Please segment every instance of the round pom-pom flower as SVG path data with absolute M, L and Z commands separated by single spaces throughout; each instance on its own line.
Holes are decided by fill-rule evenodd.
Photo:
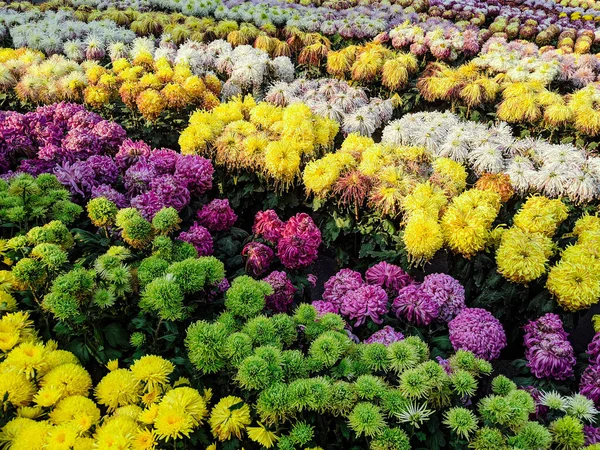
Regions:
M 374 333 L 368 338 L 363 342 L 367 344 L 374 343 L 381 343 L 387 346 L 394 342 L 399 341 L 404 339 L 404 335 L 400 332 L 396 332 L 391 326 L 387 325 L 380 330 Z
M 178 238 L 179 240 L 190 243 L 195 247 L 198 253 L 198 256 L 207 256 L 213 254 L 213 240 L 209 231 L 204 227 L 195 222 L 187 232 L 181 232 Z
M 461 311 L 465 308 L 465 292 L 463 287 L 457 280 L 450 276 L 445 274 L 431 274 L 426 276 L 420 287 L 421 291 L 427 294 L 438 306 L 440 311 L 438 319 L 442 321 L 447 322 L 457 315 Z
M 377 285 L 385 289 L 388 293 L 393 292 L 395 293 L 412 282 L 411 277 L 398 266 L 383 261 L 373 266 L 366 271 L 365 277 L 368 284 Z
M 98 197 L 89 201 L 87 205 L 88 216 L 93 224 L 98 227 L 104 227 L 113 225 L 118 210 L 116 205 L 111 201 L 104 197 Z
M 237 317 L 248 318 L 258 315 L 263 309 L 265 305 L 265 296 L 273 294 L 273 288 L 267 283 L 263 281 L 257 281 L 248 276 L 242 276 L 234 279 L 230 287 L 225 294 L 225 306 L 231 313 Z
M 424 326 L 428 325 L 439 316 L 440 309 L 437 303 L 431 297 L 428 293 L 421 289 L 421 285 L 411 284 L 400 290 L 392 305 L 392 309 L 398 318 L 402 318 L 419 326 Z
M 318 255 L 318 249 L 321 243 L 321 234 L 311 217 L 304 213 L 300 213 L 289 219 L 283 228 L 281 237 L 277 244 L 277 254 L 284 266 L 290 269 L 296 269 L 308 266 L 316 260 Z
M 237 220 L 237 216 L 229 204 L 229 200 L 225 199 L 215 199 L 203 207 L 198 213 L 198 222 L 212 232 L 229 230 Z
M 356 320 L 355 326 L 361 326 L 366 320 L 369 316 L 375 323 L 379 324 L 383 321 L 382 317 L 389 311 L 387 293 L 380 286 L 364 285 L 356 290 L 350 291 L 342 298 L 342 303 L 340 313 L 352 320 Z
M 253 227 L 253 233 L 258 237 L 262 237 L 272 243 L 277 243 L 281 236 L 284 224 L 279 218 L 277 214 L 274 210 L 267 210 L 265 211 L 261 211 L 256 214 Z
M 323 301 L 331 303 L 338 308 L 341 307 L 343 299 L 347 292 L 358 289 L 365 284 L 360 273 L 349 269 L 342 269 L 335 275 L 330 278 L 324 285 Z
M 492 314 L 484 309 L 478 308 L 466 308 L 453 319 L 448 324 L 450 340 L 455 350 L 464 349 L 472 352 L 477 356 L 486 360 L 490 361 L 499 357 L 501 351 L 507 344 L 506 335 L 502 325 Z
M 386 425 L 384 418 L 379 407 L 371 403 L 365 402 L 359 402 L 354 408 L 348 417 L 350 428 L 359 436 L 364 434 L 369 437 L 374 437 L 382 433 Z

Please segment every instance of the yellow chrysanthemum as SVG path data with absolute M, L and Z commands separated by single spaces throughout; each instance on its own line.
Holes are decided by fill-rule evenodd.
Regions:
M 274 446 L 279 439 L 279 437 L 274 433 L 266 429 L 263 425 L 259 423 L 257 427 L 248 427 L 246 428 L 249 438 L 253 441 L 268 449 Z
M 52 425 L 47 422 L 43 422 L 31 421 L 23 425 L 12 441 L 11 450 L 42 450 L 47 448 L 47 439 L 48 435 L 52 429 Z
M 437 219 L 425 214 L 413 214 L 407 221 L 402 238 L 410 260 L 417 264 L 428 260 L 432 258 L 438 250 L 442 248 L 444 240 L 441 227 Z
M 78 364 L 68 363 L 59 366 L 44 375 L 40 382 L 40 386 L 44 387 L 49 386 L 56 386 L 62 389 L 64 397 L 75 395 L 87 396 L 88 392 L 92 385 L 91 378 L 87 371 Z
M 13 285 L 16 281 L 11 271 L 4 270 L 0 270 L 0 291 L 5 292 L 9 292 L 13 289 Z
M 113 416 L 125 416 L 130 418 L 138 422 L 139 417 L 143 412 L 142 408 L 137 405 L 127 405 L 118 408 L 114 411 Z
M 4 371 L 14 371 L 25 374 L 28 379 L 33 379 L 38 371 L 40 371 L 45 365 L 45 355 L 46 351 L 43 343 L 26 342 L 16 347 L 7 355 L 6 359 L 2 362 L 1 366 Z
M 596 333 L 600 333 L 600 314 L 596 314 L 592 316 L 592 322 L 594 330 Z
M 100 421 L 100 411 L 94 402 L 89 398 L 78 395 L 68 397 L 60 401 L 49 414 L 49 418 L 52 423 L 56 425 L 69 424 L 80 432 L 85 432 Z
M 154 432 L 146 429 L 142 429 L 138 431 L 133 439 L 131 446 L 132 450 L 154 450 L 157 444 Z
M 188 437 L 194 428 L 194 422 L 190 414 L 187 413 L 182 407 L 174 406 L 163 406 L 161 405 L 154 423 L 156 435 L 160 438 L 168 442 L 171 439 L 179 439 L 183 437 Z
M 158 414 L 159 408 L 158 404 L 151 404 L 147 409 L 143 410 L 141 414 L 139 415 L 138 419 L 141 423 L 148 424 L 148 425 L 153 424 Z
M 434 171 L 430 179 L 433 182 L 440 185 L 448 194 L 452 196 L 460 194 L 464 190 L 466 186 L 467 172 L 463 165 L 455 161 L 448 158 L 437 158 L 432 164 Z
M 204 420 L 208 413 L 206 402 L 197 390 L 190 387 L 183 386 L 171 390 L 164 395 L 159 405 L 159 415 L 162 408 L 164 409 L 182 408 L 185 413 L 191 417 L 192 423 L 195 426 L 201 424 Z
M 375 144 L 372 138 L 361 135 L 357 133 L 350 133 L 345 139 L 339 151 L 352 154 L 355 158 L 360 156 L 366 149 L 371 147 Z
M 496 260 L 498 268 L 498 272 L 508 279 L 514 282 L 526 284 L 540 277 L 546 273 L 548 259 L 551 254 L 553 245 L 551 239 L 540 233 L 530 233 L 514 227 L 503 233 L 500 245 L 497 250 L 496 255 Z
M 139 94 L 136 100 L 136 104 L 141 114 L 148 120 L 152 122 L 156 120 L 167 106 L 167 101 L 163 95 L 158 91 L 154 89 L 146 89 Z
M 298 173 L 300 165 L 300 153 L 288 142 L 282 140 L 270 142 L 265 151 L 265 168 L 268 174 L 277 180 L 287 184 L 291 183 Z
M 141 387 L 135 376 L 130 370 L 124 369 L 116 369 L 105 376 L 98 384 L 95 389 L 95 395 L 98 403 L 107 407 L 109 411 L 114 411 L 117 407 L 136 403 L 139 398 Z
M 311 193 L 317 196 L 323 196 L 327 194 L 339 177 L 340 173 L 339 167 L 333 162 L 333 155 L 328 155 L 321 159 L 308 163 L 305 168 L 303 174 L 303 182 L 308 193 Z
M 17 417 L 27 418 L 30 419 L 34 419 L 38 417 L 43 414 L 44 410 L 40 407 L 28 406 L 23 406 L 18 408 L 17 409 Z
M 7 312 L 11 312 L 17 309 L 17 302 L 15 298 L 9 293 L 2 290 L 0 290 L 0 311 Z
M 119 363 L 118 359 L 112 359 L 111 361 L 110 359 L 106 365 L 106 368 L 111 372 L 119 368 Z
M 11 403 L 15 407 L 28 405 L 31 402 L 36 391 L 35 385 L 29 380 L 27 378 L 24 373 L 10 372 L 6 372 L 4 373 L 0 373 L 0 399 L 7 395 L 7 401 Z
M 242 431 L 251 423 L 250 410 L 247 404 L 245 404 L 241 398 L 233 396 L 228 396 L 220 400 L 212 409 L 209 422 L 213 436 L 221 441 L 229 440 L 232 436 L 236 436 L 240 440 Z
M 558 227 L 568 216 L 568 207 L 559 199 L 551 200 L 542 196 L 531 196 L 514 217 L 513 222 L 515 226 L 532 233 L 541 233 L 549 237 L 553 236 Z
M 63 391 L 62 387 L 52 385 L 43 387 L 35 394 L 34 399 L 35 403 L 40 407 L 48 408 L 58 403 L 63 396 Z
M 45 448 L 49 450 L 63 450 L 72 448 L 74 445 L 78 436 L 78 430 L 68 425 L 60 425 L 51 428 L 46 439 L 46 444 Z
M 6 445 L 9 449 L 11 444 L 14 439 L 21 431 L 24 427 L 31 423 L 36 423 L 29 418 L 17 417 L 7 422 L 2 428 L 0 432 L 0 445 L 4 447 Z
M 88 86 L 84 92 L 84 99 L 85 103 L 91 105 L 92 107 L 99 108 L 109 103 L 110 99 L 110 93 L 105 87 L 97 86 Z
M 97 449 L 129 449 L 135 435 L 139 429 L 138 424 L 130 418 L 125 416 L 112 416 L 114 417 L 107 418 L 101 426 L 96 429 L 95 437 Z
M 429 217 L 436 218 L 439 216 L 440 212 L 447 204 L 447 198 L 439 188 L 428 182 L 416 184 L 412 191 L 412 192 L 405 197 L 402 202 L 403 209 L 408 216 L 418 213 L 424 214 Z
M 145 389 L 148 391 L 155 391 L 169 382 L 168 378 L 174 369 L 174 365 L 169 361 L 159 356 L 153 355 L 146 355 L 135 361 L 130 370 L 138 381 L 145 383 Z

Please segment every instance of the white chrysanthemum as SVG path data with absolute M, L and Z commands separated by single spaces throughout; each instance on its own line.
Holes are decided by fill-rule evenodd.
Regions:
M 121 58 L 126 58 L 129 53 L 129 49 L 127 45 L 123 42 L 112 42 L 108 47 L 108 51 L 111 62 Z
M 275 105 L 280 106 L 287 106 L 292 98 L 294 98 L 293 92 L 291 90 L 290 85 L 284 82 L 278 82 L 273 85 L 265 95 L 265 100 Z
M 573 394 L 572 396 L 567 398 L 566 405 L 566 414 L 586 422 L 590 423 L 594 422 L 595 417 L 598 413 L 598 411 L 595 407 L 594 402 L 583 395 L 579 394 Z
M 549 392 L 543 392 L 540 397 L 539 404 L 540 404 L 554 410 L 565 411 L 568 403 L 568 399 L 555 391 Z
M 311 101 L 306 103 L 311 109 L 312 112 L 317 115 L 328 118 L 337 122 L 341 124 L 343 122 L 345 115 L 343 111 L 338 107 L 334 104 L 323 101 Z
M 154 54 L 154 59 L 157 60 L 164 58 L 172 64 L 174 64 L 177 56 L 177 52 L 173 48 L 165 46 L 160 46 L 162 47 L 157 48 Z M 190 68 L 196 73 L 193 66 L 190 63 Z
M 398 146 L 402 145 L 407 142 L 408 138 L 404 133 L 405 128 L 400 120 L 394 120 L 387 125 L 384 129 L 382 133 L 382 143 L 390 144 L 393 146 Z
M 373 114 L 363 110 L 361 107 L 357 112 L 349 114 L 344 117 L 342 128 L 346 134 L 354 133 L 358 133 L 364 136 L 371 136 L 376 129 L 378 120 Z
M 279 56 L 274 59 L 271 64 L 274 74 L 274 79 L 287 82 L 292 82 L 295 77 L 295 69 L 293 64 L 289 57 L 283 56 Z
M 266 66 L 262 60 L 250 57 L 245 57 L 235 62 L 231 75 L 230 80 L 238 83 L 243 87 L 247 87 L 253 85 L 260 86 L 263 82 Z
M 485 172 L 498 173 L 504 170 L 505 166 L 505 162 L 501 149 L 495 146 L 488 144 L 484 144 L 473 149 L 469 155 L 468 160 L 473 169 L 477 174 L 481 174 Z
M 154 56 L 155 47 L 155 43 L 153 39 L 146 37 L 140 37 L 133 40 L 131 44 L 130 51 L 130 57 L 134 58 L 141 53 L 149 53 Z
M 551 198 L 562 196 L 566 194 L 567 187 L 573 179 L 570 173 L 558 170 L 554 170 L 544 167 L 537 172 L 535 178 L 530 182 L 535 186 L 538 191 Z
M 582 172 L 579 176 L 572 178 L 567 187 L 567 194 L 572 201 L 576 203 L 582 203 L 591 201 L 599 195 L 600 189 L 598 182 L 591 173 L 582 170 Z

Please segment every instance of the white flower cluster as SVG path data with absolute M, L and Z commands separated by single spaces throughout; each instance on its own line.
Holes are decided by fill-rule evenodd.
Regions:
M 529 193 L 540 193 L 549 197 L 569 197 L 572 201 L 580 203 L 587 202 L 600 197 L 600 158 L 570 144 L 553 144 L 540 139 L 516 139 L 508 125 L 502 122 L 492 126 L 471 122 L 462 121 L 458 116 L 448 112 L 421 112 L 407 115 L 390 123 L 383 131 L 382 142 L 397 145 L 410 145 L 423 146 L 437 156 L 446 157 L 465 164 L 479 175 L 485 172 L 508 174 L 516 192 L 522 195 Z
M 101 10 L 112 8 L 123 10 L 130 8 L 139 11 L 147 11 L 152 9 L 152 4 L 151 0 L 77 0 L 70 0 L 74 7 L 85 6 L 89 6 Z
M 135 37 L 135 33 L 119 26 L 111 20 L 95 21 L 88 23 L 77 20 L 70 12 L 61 10 L 56 12 L 48 11 L 42 13 L 35 10 L 24 12 L 18 12 L 10 10 L 1 10 L 0 15 L 0 22 L 8 28 L 14 48 L 27 47 L 31 49 L 43 51 L 47 54 L 53 54 L 64 53 L 73 59 L 99 59 L 103 57 L 107 46 L 113 42 L 131 42 Z
M 391 100 L 384 100 L 375 97 L 370 99 L 364 89 L 350 86 L 346 81 L 334 79 L 326 79 L 310 80 L 303 78 L 297 80 L 292 83 L 280 82 L 272 86 L 265 96 L 266 100 L 279 106 L 286 106 L 295 102 L 302 102 L 308 105 L 315 114 L 335 120 L 342 125 L 342 129 L 346 134 L 353 133 L 359 133 L 366 136 L 370 136 L 385 123 L 392 119 L 393 107 Z
M 222 90 L 223 101 L 234 96 L 250 92 L 258 99 L 264 97 L 263 90 L 273 82 L 290 82 L 294 80 L 295 68 L 290 58 L 282 56 L 271 59 L 266 52 L 248 45 L 242 45 L 234 48 L 227 42 L 223 40 L 216 40 L 208 44 L 193 41 L 189 41 L 178 48 L 164 39 L 158 47 L 151 38 L 137 38 L 132 42 L 131 46 L 115 45 L 111 48 L 111 58 L 115 58 L 128 52 L 130 57 L 134 58 L 140 51 L 146 51 L 152 54 L 155 59 L 165 58 L 173 63 L 186 62 L 195 74 L 202 76 L 210 73 L 214 73 L 227 80 L 224 84 Z

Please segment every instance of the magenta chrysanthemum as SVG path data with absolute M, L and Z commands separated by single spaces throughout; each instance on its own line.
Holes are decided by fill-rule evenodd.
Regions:
M 300 213 L 290 218 L 286 223 L 282 231 L 282 235 L 277 244 L 277 254 L 283 265 L 289 269 L 297 269 L 309 266 L 318 258 L 318 249 L 321 243 L 321 234 L 318 228 L 308 214 Z
M 182 155 L 177 160 L 175 166 L 175 171 L 174 175 L 179 181 L 185 187 L 194 195 L 201 195 L 212 189 L 212 178 L 214 171 L 212 164 L 208 159 L 195 155 Z
M 364 324 L 367 318 L 371 318 L 374 322 L 378 324 L 382 323 L 382 318 L 389 310 L 387 293 L 380 286 L 364 285 L 355 290 L 347 292 L 342 299 L 340 313 L 352 320 L 356 320 L 355 327 Z
M 316 310 L 318 315 L 320 316 L 327 313 L 332 313 L 339 314 L 339 308 L 334 303 L 322 300 L 314 300 L 311 304 Z
M 264 244 L 252 241 L 245 245 L 242 251 L 242 255 L 246 261 L 246 271 L 255 276 L 259 276 L 267 271 L 273 261 L 274 253 L 272 249 Z
M 374 343 L 381 343 L 387 346 L 392 343 L 404 339 L 404 335 L 400 332 L 396 332 L 391 326 L 387 325 L 381 329 L 374 333 L 368 338 L 363 342 L 367 344 Z
M 152 150 L 149 145 L 142 141 L 135 142 L 127 138 L 120 146 L 115 158 L 115 162 L 121 169 L 125 169 L 134 164 L 142 158 L 146 158 L 150 155 Z
M 600 366 L 595 365 L 593 366 L 588 366 L 582 374 L 579 386 L 579 392 L 595 402 L 596 405 L 600 406 Z
M 199 256 L 207 256 L 213 254 L 213 240 L 209 231 L 204 227 L 196 223 L 186 232 L 181 232 L 178 238 L 180 240 L 193 244 L 197 251 Z
M 266 304 L 266 308 L 278 313 L 283 312 L 287 312 L 294 299 L 294 295 L 297 290 L 288 278 L 286 273 L 282 271 L 273 271 L 266 277 L 262 279 L 274 288 L 274 293 L 265 297 Z
M 450 320 L 466 307 L 465 302 L 465 292 L 463 286 L 454 278 L 445 274 L 437 273 L 426 276 L 420 288 L 425 293 L 439 306 L 439 313 L 438 320 L 445 322 Z
M 466 308 L 453 319 L 448 324 L 450 340 L 455 350 L 463 349 L 473 352 L 476 356 L 490 361 L 499 357 L 501 351 L 507 344 L 506 335 L 502 325 L 491 313 L 484 309 L 478 308 Z
M 397 317 L 419 326 L 424 326 L 428 325 L 439 316 L 440 309 L 437 303 L 432 300 L 431 296 L 421 289 L 421 285 L 415 284 L 411 284 L 400 290 L 392 305 L 392 309 L 395 313 Z
M 266 240 L 276 244 L 281 236 L 284 224 L 279 218 L 277 214 L 274 210 L 267 210 L 265 211 L 261 211 L 256 214 L 253 227 L 253 233 L 258 237 L 262 237 Z
M 350 269 L 341 269 L 338 273 L 330 278 L 324 285 L 323 300 L 332 303 L 339 309 L 341 306 L 344 295 L 349 291 L 356 290 L 365 284 L 360 273 Z
M 198 213 L 198 222 L 204 226 L 212 232 L 217 231 L 225 231 L 230 229 L 237 220 L 237 216 L 229 204 L 229 200 L 225 199 L 215 199 L 203 207 Z
M 390 293 L 396 293 L 401 289 L 411 283 L 412 279 L 403 269 L 398 266 L 388 263 L 384 261 L 377 264 L 368 269 L 365 274 L 365 277 L 368 284 L 377 285 L 385 289 Z

